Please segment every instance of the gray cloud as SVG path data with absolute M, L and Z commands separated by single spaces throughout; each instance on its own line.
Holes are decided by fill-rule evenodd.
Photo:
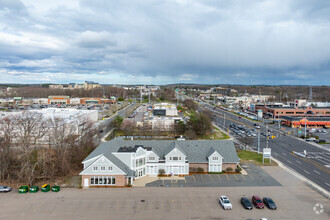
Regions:
M 100 77 L 104 77 L 103 82 L 114 83 L 125 83 L 126 78 L 143 80 L 151 84 L 154 80 L 158 83 L 191 82 L 202 83 L 281 84 L 287 82 L 295 84 L 329 84 L 330 80 L 330 4 L 326 1 L 301 1 L 297 0 L 267 1 L 188 1 L 184 0 L 170 1 L 144 1 L 140 2 L 95 0 L 67 1 L 46 1 L 28 0 L 24 1 L 0 0 L 0 77 L 2 82 L 11 82 L 20 79 L 11 76 L 10 73 L 32 76 L 31 81 L 39 81 L 40 77 L 53 81 L 66 82 Z M 56 79 L 56 73 L 62 77 Z

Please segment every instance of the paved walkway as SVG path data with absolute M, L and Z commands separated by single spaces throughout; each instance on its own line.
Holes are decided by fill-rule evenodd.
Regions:
M 147 184 L 156 181 L 160 181 L 164 182 L 164 180 L 171 181 L 185 180 L 185 177 L 172 176 L 170 177 L 158 177 L 150 176 L 147 176 L 139 178 L 134 181 L 134 187 L 145 187 L 146 185 Z

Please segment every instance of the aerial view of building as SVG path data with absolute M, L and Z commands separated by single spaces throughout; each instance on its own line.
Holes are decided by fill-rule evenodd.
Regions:
M 125 140 L 119 138 L 103 143 L 99 146 L 83 161 L 84 169 L 80 174 L 82 177 L 82 184 L 84 187 L 97 186 L 119 186 L 134 185 L 134 179 L 149 175 L 157 176 L 162 168 L 167 175 L 187 175 L 191 172 L 196 172 L 198 168 L 206 172 L 221 172 L 229 167 L 235 170 L 239 161 L 233 142 L 229 140 L 210 141 L 200 140 L 182 141 L 160 140 L 141 141 L 137 140 Z

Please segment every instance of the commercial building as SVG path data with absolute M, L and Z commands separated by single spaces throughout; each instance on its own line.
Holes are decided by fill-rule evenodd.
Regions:
M 303 108 L 291 107 L 276 107 L 265 106 L 261 107 L 258 107 L 258 109 L 262 109 L 264 114 L 267 114 L 274 118 L 280 118 L 284 116 L 288 116 L 311 117 L 316 117 L 325 116 L 330 117 L 330 108 L 314 107 L 311 106 Z
M 154 116 L 177 116 L 178 114 L 177 108 L 175 104 L 165 103 L 161 103 L 159 104 L 155 104 L 153 107 L 153 111 L 152 111 Z
M 49 85 L 49 89 L 63 89 L 63 85 Z
M 84 89 L 89 90 L 95 88 L 102 87 L 99 83 L 92 81 L 85 81 L 83 85 L 84 87 Z
M 108 99 L 100 98 L 80 98 L 80 104 L 104 104 L 113 103 L 113 101 Z
M 307 126 L 305 127 L 312 128 L 321 128 L 323 127 L 330 128 L 330 117 L 297 117 L 286 116 L 282 117 L 282 123 L 290 127 L 295 128 L 301 128 Z
M 86 158 L 82 161 L 84 168 L 80 174 L 82 177 L 82 186 L 87 187 L 121 187 L 129 185 L 134 185 L 134 180 L 147 175 L 153 176 L 157 176 L 160 170 L 164 170 L 166 175 L 187 175 L 198 170 L 205 172 L 221 172 L 229 167 L 235 170 L 239 161 L 234 144 L 231 140 L 218 140 L 214 141 L 200 140 L 183 140 L 179 141 L 163 140 L 147 140 L 143 141 L 135 140 L 125 140 L 121 138 L 117 138 L 101 144 Z
M 48 104 L 70 104 L 70 97 L 68 96 L 49 96 L 48 99 Z

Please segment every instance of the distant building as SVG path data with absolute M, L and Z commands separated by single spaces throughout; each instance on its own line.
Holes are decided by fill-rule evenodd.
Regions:
M 85 81 L 84 85 L 83 83 L 84 89 L 89 90 L 95 88 L 102 87 L 100 84 L 93 81 Z
M 49 89 L 63 89 L 63 85 L 49 85 Z
M 70 104 L 70 97 L 68 96 L 49 96 L 48 99 L 48 104 Z

